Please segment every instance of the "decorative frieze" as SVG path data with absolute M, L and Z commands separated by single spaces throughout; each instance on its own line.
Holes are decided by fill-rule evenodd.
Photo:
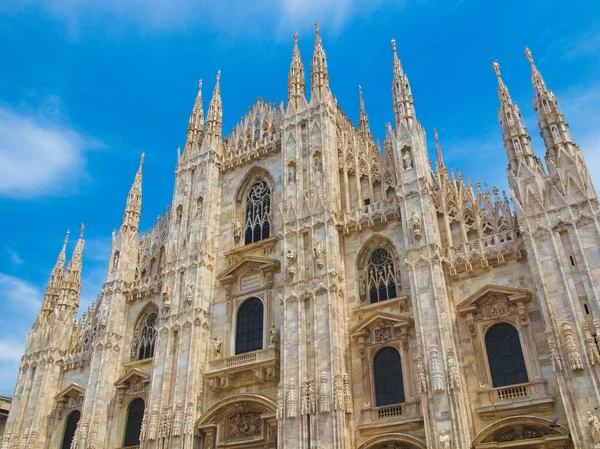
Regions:
M 570 365 L 572 371 L 584 370 L 582 358 L 573 336 L 571 326 L 567 322 L 563 322 L 562 327 L 565 349 L 566 349 Z

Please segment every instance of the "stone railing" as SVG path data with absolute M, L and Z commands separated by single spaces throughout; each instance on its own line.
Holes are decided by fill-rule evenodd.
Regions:
M 277 348 L 270 347 L 266 349 L 214 360 L 210 361 L 209 366 L 209 371 L 204 375 L 208 382 L 209 388 L 219 390 L 243 386 L 240 381 L 247 385 L 279 378 L 279 352 Z M 252 376 L 238 376 L 243 373 L 252 373 Z
M 358 427 L 362 429 L 392 425 L 405 425 L 410 426 L 423 420 L 420 408 L 420 404 L 414 401 L 396 404 L 378 407 L 374 406 L 370 406 L 364 407 L 361 411 L 361 422 Z
M 465 269 L 469 271 L 478 266 L 484 267 L 488 267 L 488 259 L 499 263 L 503 262 L 506 256 L 518 256 L 518 242 L 519 238 L 515 230 L 509 230 L 467 242 L 451 246 L 443 249 L 443 254 L 451 265 L 451 274 L 456 274 L 457 269 Z
M 399 213 L 400 211 L 398 203 L 395 199 L 388 199 L 376 202 L 345 213 L 343 216 L 343 222 L 344 232 L 349 232 L 360 229 L 364 226 L 373 226 L 377 222 L 383 222 L 387 221 L 388 217 L 399 217 Z
M 535 407 L 537 409 L 547 406 L 551 406 L 554 402 L 554 398 L 549 394 L 546 380 L 539 380 L 521 384 L 478 390 L 478 397 L 479 403 L 476 408 L 477 412 L 487 417 L 493 417 L 497 412 L 519 408 Z

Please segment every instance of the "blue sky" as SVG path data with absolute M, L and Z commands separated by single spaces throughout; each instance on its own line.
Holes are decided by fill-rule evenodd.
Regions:
M 600 186 L 600 9 L 594 0 L 572 2 L 556 1 L 396 0 L 265 0 L 261 1 L 141 0 L 25 0 L 0 3 L 0 208 L 3 223 L 0 244 L 0 395 L 12 395 L 25 339 L 38 310 L 47 280 L 67 229 L 76 237 L 80 221 L 86 224 L 82 309 L 97 297 L 105 275 L 112 228 L 119 227 L 127 194 L 142 151 L 145 155 L 141 230 L 147 229 L 171 200 L 177 147 L 184 144 L 188 118 L 195 98 L 198 79 L 204 78 L 204 103 L 207 108 L 217 69 L 222 70 L 221 85 L 226 135 L 258 96 L 278 102 L 285 99 L 294 32 L 300 32 L 300 48 L 307 75 L 310 71 L 315 19 L 319 20 L 329 67 L 331 88 L 343 109 L 356 123 L 358 116 L 357 84 L 361 84 L 373 134 L 383 139 L 385 123 L 392 120 L 390 84 L 392 76 L 391 37 L 397 40 L 399 55 L 412 86 L 418 118 L 427 131 L 430 156 L 435 159 L 432 131 L 437 126 L 447 165 L 484 182 L 506 188 L 506 160 L 497 119 L 496 80 L 489 60 L 498 58 L 505 81 L 523 113 L 538 157 L 544 154 L 531 103 L 530 69 L 522 51 L 528 44 L 547 83 L 557 95 L 576 142 L 581 146 L 596 182 Z

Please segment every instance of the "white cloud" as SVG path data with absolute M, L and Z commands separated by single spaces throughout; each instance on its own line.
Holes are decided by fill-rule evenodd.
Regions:
M 41 304 L 41 300 L 43 295 L 39 288 L 19 278 L 0 273 L 0 302 L 12 308 L 16 311 L 24 311 L 29 315 L 35 315 L 39 311 Z
M 20 113 L 7 107 L 0 106 L 0 196 L 24 198 L 49 195 L 67 191 L 79 180 L 86 176 L 85 167 L 86 163 L 85 150 L 92 146 L 92 142 L 67 126 L 59 124 L 57 120 L 38 116 Z
M 250 31 L 264 32 L 270 30 L 279 35 L 311 27 L 317 19 L 329 28 L 329 32 L 337 33 L 347 21 L 356 16 L 363 16 L 387 4 L 396 7 L 403 7 L 405 0 L 258 0 L 250 2 L 242 0 L 154 0 L 150 2 L 143 0 L 57 0 L 49 2 L 42 0 L 24 0 L 5 7 L 3 12 L 15 14 L 32 7 L 38 8 L 62 21 L 73 38 L 77 38 L 84 26 L 101 24 L 117 33 L 125 20 L 137 26 L 144 32 L 184 31 L 191 26 L 199 24 L 230 34 L 248 33 Z
M 9 256 L 12 268 L 16 268 L 23 264 L 23 261 L 17 252 L 13 250 L 9 249 L 7 249 Z
M 19 361 L 24 352 L 25 346 L 25 338 L 19 340 L 11 339 L 6 339 L 0 340 L 0 362 L 4 362 Z

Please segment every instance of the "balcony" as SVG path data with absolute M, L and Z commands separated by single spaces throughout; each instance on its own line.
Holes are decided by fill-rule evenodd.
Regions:
M 269 348 L 224 358 L 211 360 L 209 364 L 209 370 L 205 376 L 208 383 L 208 387 L 214 390 L 224 390 L 276 379 L 279 377 L 279 352 L 277 348 Z
M 423 425 L 423 418 L 421 414 L 420 403 L 413 401 L 400 404 L 396 404 L 378 407 L 366 406 L 361 411 L 361 421 L 358 427 L 362 433 L 367 434 L 379 432 L 381 428 L 393 427 L 393 430 L 400 430 L 417 428 Z M 390 429 L 385 430 L 390 432 Z
M 479 403 L 475 409 L 484 419 L 489 419 L 494 418 L 503 413 L 508 411 L 512 412 L 516 409 L 522 409 L 533 408 L 537 410 L 547 410 L 553 407 L 555 400 L 549 393 L 547 388 L 547 384 L 545 380 L 544 380 L 496 388 L 483 389 L 477 390 Z

